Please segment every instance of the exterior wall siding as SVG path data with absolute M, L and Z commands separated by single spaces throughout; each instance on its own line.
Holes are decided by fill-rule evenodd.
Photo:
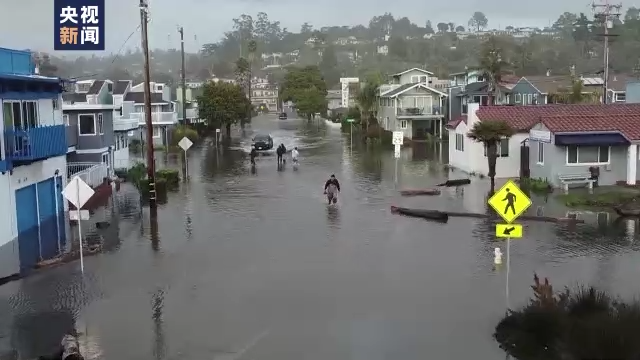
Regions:
M 76 150 L 90 150 L 107 148 L 114 145 L 113 116 L 113 110 L 65 110 L 65 114 L 69 116 L 69 126 L 76 129 L 74 130 L 68 130 L 67 133 L 74 132 L 78 134 L 76 142 L 75 141 Z M 96 135 L 79 135 L 78 124 L 78 116 L 81 114 L 94 114 L 96 117 L 96 132 L 98 132 L 97 127 L 97 114 L 103 114 L 103 134 L 96 133 Z M 68 145 L 71 146 L 75 142 L 71 139 L 68 139 Z
M 541 94 L 532 84 L 525 80 L 521 78 L 511 90 L 510 103 L 517 105 L 522 105 L 523 103 L 522 97 L 530 94 L 537 95 L 538 104 L 542 104 L 546 103 L 546 97 Z M 518 94 L 520 99 L 516 99 Z
M 551 143 L 544 144 L 544 164 L 538 164 L 538 141 L 530 140 L 530 161 L 531 177 L 546 179 L 557 188 L 561 186 L 559 175 L 582 174 L 588 174 L 590 165 L 567 165 L 567 159 L 566 146 L 556 146 L 553 132 L 551 138 Z M 600 165 L 600 172 L 599 185 L 604 186 L 615 185 L 617 181 L 625 181 L 627 169 L 627 146 L 612 146 L 610 152 L 610 166 Z M 533 128 L 537 130 L 546 130 L 543 125 L 539 124 Z M 640 181 L 640 172 L 636 172 L 636 179 Z M 639 158 L 634 160 L 639 163 L 637 169 L 640 168 Z
M 432 76 L 428 74 L 417 70 L 413 70 L 399 76 L 400 80 L 400 84 L 405 84 L 412 83 L 412 76 L 426 76 L 429 78 Z

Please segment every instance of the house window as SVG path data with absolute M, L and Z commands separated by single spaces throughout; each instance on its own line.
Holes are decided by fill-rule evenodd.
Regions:
M 518 93 L 516 94 L 515 95 L 515 102 L 516 104 L 521 103 L 522 99 L 522 95 Z
M 427 83 L 428 79 L 428 77 L 426 76 L 419 76 L 419 82 L 422 83 Z
M 97 117 L 97 121 L 98 133 L 102 135 L 103 133 L 104 135 L 104 129 L 103 114 L 98 114 Z
M 38 107 L 36 101 L 22 101 L 22 128 L 35 128 L 38 124 Z
M 455 150 L 463 152 L 464 150 L 464 134 L 460 134 L 456 133 L 455 142 Z
M 95 116 L 94 114 L 78 114 L 78 119 L 79 135 L 84 136 L 91 136 L 96 135 L 96 131 Z
M 532 104 L 533 96 L 533 94 L 528 94 L 527 97 L 527 103 L 528 105 Z
M 538 94 L 533 94 L 533 97 L 532 104 L 536 104 L 540 103 L 538 101 Z
M 509 155 L 509 139 L 502 139 L 497 145 L 497 157 L 508 157 Z M 484 149 L 484 155 L 486 158 L 487 154 L 487 148 L 485 144 Z
M 618 102 L 625 102 L 626 100 L 626 93 L 622 92 L 623 93 L 616 93 L 615 96 L 615 101 Z
M 68 126 L 69 126 L 69 115 L 67 114 L 63 114 L 63 120 L 65 125 Z
M 161 135 L 160 127 L 156 126 L 154 126 L 153 129 L 153 136 L 154 138 L 158 138 L 162 136 Z
M 400 129 L 407 129 L 407 120 L 401 120 L 400 123 Z
M 606 146 L 566 146 L 566 161 L 567 165 L 593 165 L 610 164 L 610 147 Z
M 59 99 L 55 98 L 57 99 L 52 99 L 52 102 L 53 110 L 59 110 L 60 108 L 60 106 Z
M 109 153 L 103 153 L 102 156 L 102 163 L 106 164 L 108 167 L 109 163 Z
M 537 149 L 537 164 L 544 165 L 544 143 L 542 142 L 538 142 Z
M 418 83 L 420 80 L 420 76 L 411 76 L 411 83 Z

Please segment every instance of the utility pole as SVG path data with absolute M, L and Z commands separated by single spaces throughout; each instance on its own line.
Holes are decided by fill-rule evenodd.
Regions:
M 184 30 L 182 26 L 177 29 L 180 34 L 181 48 L 181 75 L 182 97 L 182 110 L 183 124 L 185 125 L 187 124 L 186 95 L 186 76 L 185 63 L 184 40 Z
M 609 37 L 618 36 L 617 35 L 609 33 L 609 29 L 613 27 L 613 20 L 618 18 L 621 14 L 621 4 L 610 4 L 608 0 L 604 0 L 604 4 L 596 3 L 591 4 L 594 12 L 594 18 L 598 21 L 603 24 L 604 31 L 603 34 L 598 34 L 604 37 L 604 60 L 603 58 L 604 65 L 603 74 L 604 78 L 603 85 L 603 103 L 608 104 L 608 92 L 609 70 Z
M 153 136 L 153 128 L 151 108 L 150 72 L 148 37 L 148 5 L 147 0 L 140 0 L 141 33 L 144 58 L 144 87 L 145 101 L 144 105 L 145 113 L 145 121 L 147 133 L 146 139 L 147 149 L 147 166 L 149 186 L 149 201 L 151 216 L 151 222 L 157 215 L 157 203 L 155 181 L 155 166 Z

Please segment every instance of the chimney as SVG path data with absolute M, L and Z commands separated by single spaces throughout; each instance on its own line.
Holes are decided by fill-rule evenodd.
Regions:
M 551 72 L 551 70 L 549 67 L 546 72 L 546 76 L 550 76 Z

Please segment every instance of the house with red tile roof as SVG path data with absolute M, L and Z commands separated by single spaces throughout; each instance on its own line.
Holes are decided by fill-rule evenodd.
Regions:
M 492 106 L 482 107 L 474 104 L 467 117 L 460 117 L 448 123 L 450 146 L 450 165 L 465 171 L 487 174 L 488 170 L 484 146 L 473 142 L 465 136 L 476 121 L 505 121 L 517 132 L 512 138 L 503 140 L 499 147 L 499 156 L 496 168 L 497 173 L 496 177 L 516 177 L 520 175 L 521 144 L 528 145 L 530 177 L 546 179 L 557 187 L 565 185 L 563 178 L 572 177 L 579 178 L 581 174 L 589 178 L 592 172 L 598 176 L 598 185 L 611 185 L 622 182 L 634 185 L 639 178 L 637 173 L 638 161 L 638 144 L 640 144 L 640 104 L 610 104 L 511 106 Z

